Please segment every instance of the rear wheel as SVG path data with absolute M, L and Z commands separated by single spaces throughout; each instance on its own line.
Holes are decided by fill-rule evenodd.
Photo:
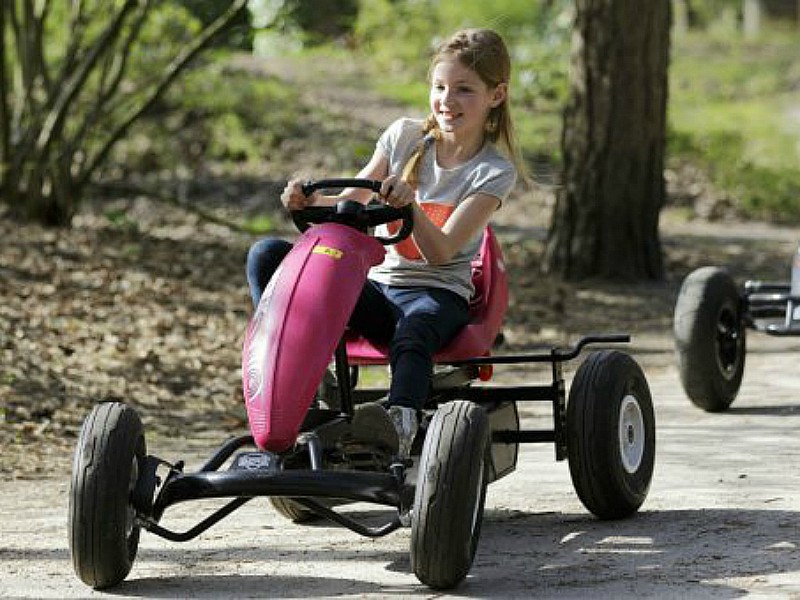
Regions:
M 439 407 L 428 427 L 419 463 L 411 535 L 411 564 L 416 575 L 421 582 L 435 589 L 448 589 L 454 587 L 465 578 L 472 564 L 479 540 L 488 476 L 488 459 L 490 431 L 488 415 L 480 406 L 468 401 L 454 401 Z
M 636 512 L 646 498 L 653 472 L 655 453 L 655 420 L 650 391 L 643 373 L 636 362 L 626 354 L 616 351 L 601 351 L 590 354 L 577 371 L 570 390 L 567 408 L 567 429 L 568 461 L 573 484 L 580 499 L 587 509 L 601 519 L 623 518 Z
M 686 394 L 696 406 L 710 412 L 725 411 L 734 400 L 740 387 L 744 371 L 746 348 L 746 330 L 743 320 L 741 299 L 738 289 L 730 275 L 719 267 L 703 267 L 692 272 L 683 282 L 674 311 L 674 333 L 681 379 Z
M 110 587 L 123 581 L 132 567 L 138 548 L 140 528 L 136 523 L 132 497 L 139 475 L 144 471 L 146 448 L 141 420 L 133 409 L 121 403 L 103 403 L 95 407 L 84 421 L 74 455 L 69 505 L 69 540 L 74 569 L 81 580 L 96 589 Z

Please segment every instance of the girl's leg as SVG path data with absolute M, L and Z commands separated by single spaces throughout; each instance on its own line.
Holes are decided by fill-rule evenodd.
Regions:
M 464 299 L 447 290 L 431 289 L 389 288 L 387 294 L 403 311 L 390 345 L 390 358 L 392 373 L 389 397 L 389 405 L 409 407 L 420 411 L 430 394 L 430 383 L 433 367 L 433 354 L 453 339 L 469 320 L 468 305 Z
M 389 345 L 392 374 L 388 400 L 389 406 L 388 413 L 378 404 L 368 404 L 358 407 L 353 422 L 354 433 L 359 437 L 397 450 L 400 457 L 409 457 L 418 428 L 418 412 L 424 405 L 429 395 L 432 370 L 432 357 L 434 352 L 451 340 L 468 321 L 468 304 L 454 293 L 443 290 L 416 288 L 398 288 L 367 282 L 350 322 L 351 326 L 374 343 Z
M 388 299 L 383 286 L 371 280 L 367 280 L 348 323 L 351 328 L 374 344 L 388 346 L 394 334 L 397 321 L 401 316 L 400 309 Z
M 388 346 L 395 330 L 395 325 L 401 314 L 399 308 L 391 303 L 384 292 L 384 286 L 368 279 L 363 289 L 348 324 L 353 330 L 377 345 Z M 384 447 L 393 454 L 401 450 L 400 430 L 396 427 L 391 417 L 381 403 L 369 402 L 360 405 L 356 408 L 352 423 L 353 436 L 358 440 Z
M 249 250 L 246 265 L 246 275 L 254 308 L 258 306 L 259 301 L 269 281 L 283 259 L 288 254 L 292 247 L 290 243 L 284 240 L 273 238 L 265 238 L 253 244 Z

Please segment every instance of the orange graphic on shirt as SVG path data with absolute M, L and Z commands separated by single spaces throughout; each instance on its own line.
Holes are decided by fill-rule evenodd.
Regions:
M 454 205 L 438 203 L 439 202 L 429 202 L 419 204 L 422 210 L 435 226 L 441 229 L 455 209 Z M 400 255 L 409 260 L 420 260 L 422 257 L 420 252 L 412 238 L 409 237 L 395 245 L 395 249 Z M 395 221 L 388 224 L 388 231 L 392 236 L 399 231 L 401 225 L 401 221 Z

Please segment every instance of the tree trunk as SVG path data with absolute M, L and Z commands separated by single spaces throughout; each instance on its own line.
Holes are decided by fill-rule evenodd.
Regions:
M 659 214 L 665 199 L 664 167 L 665 163 L 667 84 L 671 14 L 670 0 L 577 0 L 570 81 L 570 95 L 565 111 L 562 138 L 563 166 L 563 186 L 558 195 L 544 258 L 544 270 L 571 280 L 591 278 L 637 280 L 663 278 L 663 267 L 658 229 Z
M 744 35 L 748 39 L 756 39 L 760 33 L 763 13 L 763 8 L 761 0 L 744 0 L 742 11 L 742 23 Z

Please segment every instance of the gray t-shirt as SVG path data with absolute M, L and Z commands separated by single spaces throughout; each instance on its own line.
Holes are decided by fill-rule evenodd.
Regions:
M 436 161 L 435 143 L 430 141 L 423 156 L 419 174 L 417 201 L 430 219 L 441 228 L 450 215 L 461 202 L 473 195 L 479 193 L 495 196 L 503 203 L 516 182 L 516 171 L 512 163 L 500 153 L 493 144 L 487 142 L 479 152 L 467 162 L 452 169 L 441 168 Z M 387 254 L 383 263 L 371 269 L 369 277 L 378 282 L 400 286 L 422 286 L 448 289 L 469 300 L 473 290 L 471 279 L 471 262 L 479 248 L 482 235 L 480 231 L 448 263 L 441 265 L 430 265 L 424 260 L 410 237 L 399 244 L 387 247 Z M 423 137 L 421 120 L 402 118 L 390 125 L 377 142 L 378 148 L 389 158 L 389 173 L 400 174 Z M 387 235 L 397 227 L 391 226 L 379 226 L 377 233 Z

